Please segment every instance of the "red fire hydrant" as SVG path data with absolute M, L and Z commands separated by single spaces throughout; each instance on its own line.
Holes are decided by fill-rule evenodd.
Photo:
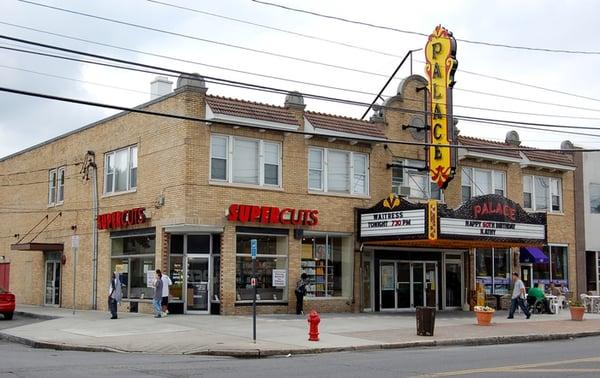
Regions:
M 320 322 L 320 317 L 317 311 L 313 310 L 309 313 L 308 317 L 309 329 L 309 341 L 319 341 L 319 333 L 318 326 Z

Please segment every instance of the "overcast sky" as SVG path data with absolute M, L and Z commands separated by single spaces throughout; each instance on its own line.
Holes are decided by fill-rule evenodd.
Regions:
M 288 11 L 246 0 L 217 1 L 161 0 L 165 2 L 383 52 L 387 55 L 293 35 L 141 0 L 64 1 L 54 0 L 32 0 L 42 3 L 205 39 L 386 75 L 392 74 L 401 58 L 410 49 L 424 48 L 426 37 L 376 29 Z M 204 64 L 373 93 L 378 92 L 387 78 L 271 56 L 66 13 L 13 0 L 1 0 L 0 5 L 0 34 L 216 77 L 365 102 L 373 101 L 374 95 L 328 89 L 260 77 L 142 54 L 153 53 Z M 507 120 L 600 128 L 600 55 L 568 54 L 517 50 L 458 42 L 458 69 L 454 94 L 455 114 Z M 363 1 L 271 0 L 277 3 L 361 21 L 429 34 L 437 24 L 442 24 L 460 39 L 556 49 L 600 51 L 597 26 L 600 2 L 594 1 Z M 134 106 L 149 100 L 150 83 L 156 75 L 126 71 L 0 50 L 0 86 L 125 106 Z M 5 156 L 112 114 L 110 110 L 0 93 L 0 156 Z M 600 131 L 581 131 L 599 136 L 571 135 L 460 121 L 461 134 L 502 141 L 508 130 L 516 129 L 525 145 L 559 149 L 561 141 L 568 139 L 581 147 L 600 148 Z M 285 96 L 209 84 L 209 93 L 281 105 Z M 306 99 L 307 109 L 359 118 L 366 108 Z M 141 51 L 133 52 L 69 39 L 7 25 L 3 22 Z M 468 71 L 589 97 L 585 99 L 481 77 L 463 71 Z M 405 64 L 384 94 L 394 96 L 400 79 L 410 75 L 410 64 Z M 424 74 L 423 55 L 422 51 L 415 53 L 413 73 Z M 470 92 L 475 91 L 556 104 L 548 105 Z M 0 40 L 0 47 L 18 47 L 18 43 Z M 545 114 L 541 116 L 507 113 L 507 111 Z M 465 108 L 460 106 L 497 109 L 503 112 Z

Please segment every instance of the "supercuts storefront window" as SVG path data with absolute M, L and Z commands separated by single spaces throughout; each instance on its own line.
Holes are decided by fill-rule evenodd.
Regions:
M 155 253 L 156 245 L 154 228 L 140 230 L 134 234 L 123 234 L 120 232 L 115 232 L 111 234 L 111 271 L 120 273 L 123 295 L 124 298 L 135 299 L 152 299 L 153 293 L 153 288 L 147 285 L 147 278 L 149 273 L 152 274 L 155 268 Z

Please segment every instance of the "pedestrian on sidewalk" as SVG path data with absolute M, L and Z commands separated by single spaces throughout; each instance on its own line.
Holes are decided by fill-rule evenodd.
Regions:
M 508 319 L 513 319 L 514 313 L 519 305 L 528 320 L 530 318 L 531 314 L 524 301 L 525 295 L 525 287 L 523 282 L 519 278 L 519 274 L 515 271 L 512 276 L 514 284 L 511 303 L 511 307 L 509 312 Z
M 111 315 L 111 319 L 117 319 L 117 305 L 120 304 L 122 297 L 122 292 L 120 278 L 119 273 L 113 272 L 111 280 L 109 287 L 108 304 Z
M 158 269 L 154 272 L 156 273 L 154 285 L 154 289 L 153 302 L 155 313 L 155 318 L 161 318 L 161 306 L 163 291 L 163 284 L 161 271 L 162 270 Z
M 168 310 L 169 290 L 169 286 L 171 286 L 172 282 L 168 275 L 164 274 L 162 274 L 162 282 L 163 286 L 162 290 L 161 311 L 162 309 L 161 315 L 165 317 L 168 315 Z
M 303 299 L 306 294 L 306 287 L 309 283 L 308 276 L 306 273 L 302 273 L 300 280 L 298 280 L 295 291 L 296 299 L 296 315 L 304 314 L 303 309 Z

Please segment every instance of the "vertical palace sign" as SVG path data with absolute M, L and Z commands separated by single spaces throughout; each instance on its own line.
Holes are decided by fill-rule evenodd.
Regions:
M 452 88 L 455 84 L 454 76 L 458 63 L 455 58 L 456 50 L 456 41 L 452 34 L 439 24 L 429 38 L 425 48 L 426 64 L 426 73 L 429 82 L 428 86 L 430 99 L 429 113 L 429 138 L 428 165 L 432 181 L 436 183 L 441 188 L 446 188 L 449 182 L 453 179 L 456 163 L 456 153 L 454 149 L 440 146 L 454 143 L 454 125 L 452 115 Z

